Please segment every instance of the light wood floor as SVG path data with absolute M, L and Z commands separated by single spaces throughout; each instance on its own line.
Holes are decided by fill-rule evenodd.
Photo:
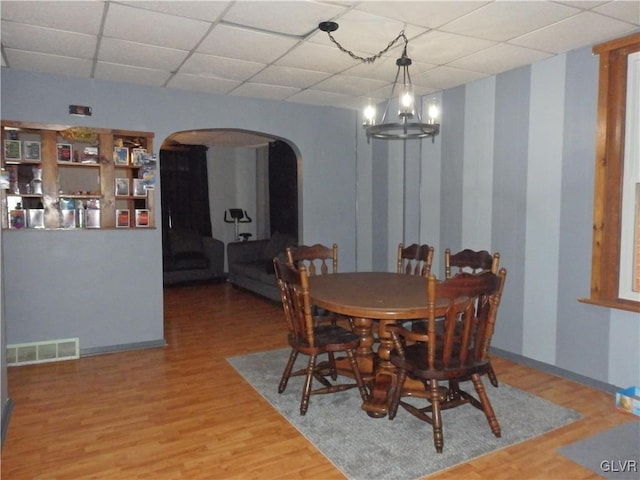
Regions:
M 74 361 L 10 368 L 8 374 L 10 396 L 15 404 L 2 457 L 2 480 L 53 479 L 104 479 L 115 480 L 142 479 L 343 479 L 343 475 L 244 381 L 226 361 L 226 357 L 286 346 L 281 306 L 223 284 L 171 288 L 164 291 L 167 347 L 87 357 Z M 437 479 L 594 479 L 600 477 L 555 453 L 557 448 L 635 418 L 615 411 L 612 396 L 502 359 L 493 360 L 500 380 L 580 412 L 584 419 L 543 436 L 484 457 L 431 477 Z M 430 435 L 425 435 L 425 448 L 433 448 Z

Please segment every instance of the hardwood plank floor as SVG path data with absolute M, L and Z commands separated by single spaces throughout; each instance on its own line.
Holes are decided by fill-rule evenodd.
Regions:
M 287 346 L 281 306 L 224 284 L 175 287 L 165 290 L 165 325 L 166 347 L 93 356 L 74 361 L 9 368 L 9 393 L 15 405 L 2 455 L 2 480 L 61 479 L 342 479 L 343 475 L 244 381 L 226 361 L 226 357 Z M 435 475 L 432 479 L 595 479 L 600 477 L 555 453 L 557 448 L 635 418 L 615 410 L 611 395 L 499 358 L 493 359 L 499 380 L 580 412 L 585 418 L 568 426 Z M 425 448 L 431 448 L 430 437 L 425 437 Z

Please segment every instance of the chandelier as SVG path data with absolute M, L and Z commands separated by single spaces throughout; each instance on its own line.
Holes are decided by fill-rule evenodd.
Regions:
M 365 107 L 363 125 L 365 129 L 368 141 L 372 138 L 391 140 L 398 139 L 419 139 L 430 136 L 434 142 L 434 137 L 439 134 L 440 125 L 437 123 L 439 114 L 438 107 L 434 100 L 429 104 L 427 121 L 423 122 L 419 109 L 416 112 L 414 91 L 409 72 L 409 67 L 413 62 L 407 55 L 408 40 L 403 31 L 382 50 L 371 57 L 362 57 L 345 48 L 333 37 L 332 32 L 337 30 L 339 26 L 336 22 L 326 21 L 319 24 L 318 28 L 327 33 L 330 40 L 342 51 L 357 60 L 367 63 L 373 63 L 384 54 L 400 40 L 404 40 L 404 46 L 401 57 L 396 60 L 397 69 L 390 94 L 383 113 L 379 121 L 377 119 L 376 109 L 371 103 Z M 394 95 L 398 94 L 398 117 L 396 122 L 387 119 Z

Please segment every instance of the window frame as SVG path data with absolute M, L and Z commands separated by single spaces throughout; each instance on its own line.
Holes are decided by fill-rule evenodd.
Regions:
M 596 149 L 593 224 L 592 259 L 590 297 L 578 299 L 583 302 L 617 309 L 640 312 L 640 302 L 619 297 L 619 287 L 621 239 L 622 197 L 626 108 L 627 59 L 629 54 L 640 51 L 640 32 L 594 46 L 593 53 L 600 56 L 599 71 L 599 88 L 597 110 Z

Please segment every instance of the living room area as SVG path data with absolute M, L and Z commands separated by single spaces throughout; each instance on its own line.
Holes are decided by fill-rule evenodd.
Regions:
M 393 272 L 399 243 L 425 243 L 435 246 L 433 272 L 443 277 L 443 250 L 470 248 L 499 252 L 509 277 L 492 344 L 500 381 L 580 414 L 581 419 L 535 439 L 462 464 L 433 478 L 510 476 L 528 478 L 595 475 L 558 455 L 555 450 L 629 420 L 614 409 L 615 390 L 640 384 L 640 326 L 636 309 L 585 301 L 593 293 L 594 203 L 604 196 L 597 193 L 599 61 L 591 40 L 531 62 L 423 93 L 421 108 L 435 99 L 440 108 L 439 135 L 421 140 L 389 141 L 368 138 L 359 107 L 345 104 L 348 94 L 299 88 L 307 103 L 224 93 L 212 87 L 242 81 L 188 73 L 181 80 L 200 89 L 164 85 L 155 70 L 136 70 L 141 77 L 158 80 L 151 84 L 21 68 L 2 64 L 2 122 L 151 132 L 156 151 L 176 133 L 228 130 L 255 133 L 286 142 L 296 154 L 296 242 L 340 246 L 340 272 Z M 38 476 L 152 478 L 345 478 L 345 474 L 283 417 L 229 362 L 230 358 L 283 349 L 287 344 L 281 304 L 225 282 L 164 287 L 163 276 L 163 208 L 155 208 L 155 228 L 49 229 L 3 229 L 0 235 L 1 256 L 0 346 L 78 338 L 79 360 L 20 366 L 1 365 L 3 472 L 16 479 Z M 230 207 L 245 210 L 255 220 L 241 229 L 264 241 L 274 230 L 258 229 L 255 153 L 208 150 L 208 162 L 225 167 L 225 174 L 207 181 L 212 204 L 210 237 L 221 241 L 226 263 L 229 245 L 236 241 L 234 225 L 223 220 Z M 552 9 L 576 8 L 586 18 L 603 14 L 606 39 L 638 33 L 638 22 L 601 13 L 624 2 L 574 7 L 541 1 Z M 314 46 L 324 54 L 299 57 L 314 63 L 324 59 L 338 70 L 354 67 L 353 60 L 325 39 Z M 329 5 L 374 37 L 364 9 L 392 2 L 363 2 L 359 6 Z M 131 19 L 145 9 L 107 1 L 114 12 L 131 11 Z M 69 115 L 69 105 L 91 105 L 93 116 Z M 153 16 L 188 23 L 193 19 L 153 10 Z M 29 19 L 5 19 L 6 5 L 22 2 L 3 2 L 3 24 L 21 24 Z M 246 30 L 231 24 L 200 21 L 229 31 Z M 395 72 L 394 58 L 384 68 L 387 77 Z M 239 1 L 229 6 L 228 14 L 245 7 Z M 161 188 L 155 188 L 156 207 L 162 203 Z M 317 30 L 316 18 L 304 24 Z M 342 77 L 341 89 L 351 85 Z M 266 14 L 264 22 L 278 21 Z

